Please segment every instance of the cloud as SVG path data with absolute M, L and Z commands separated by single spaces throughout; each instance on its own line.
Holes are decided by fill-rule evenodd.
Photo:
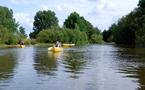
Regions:
M 84 3 L 88 1 L 89 0 L 72 0 L 73 2 L 80 3 Z
M 40 10 L 48 10 L 48 6 L 46 5 L 41 5 L 40 8 Z
M 11 0 L 10 2 L 13 4 L 17 4 L 18 5 L 28 3 L 28 0 Z
M 125 2 L 118 0 L 110 0 L 109 2 L 106 0 L 87 0 L 94 3 L 96 2 L 96 5 L 93 6 L 95 7 L 91 10 L 90 11 L 87 16 L 87 17 L 89 20 L 89 21 L 93 23 L 93 25 L 97 26 L 102 29 L 106 29 L 113 23 L 117 22 L 118 19 L 125 15 L 126 15 L 134 9 L 137 5 L 138 0 L 134 0 L 134 2 L 133 2 L 130 0 L 126 0 Z M 124 3 L 126 2 L 131 2 L 129 3 Z
M 33 25 L 33 21 L 31 16 L 29 15 L 31 14 L 25 13 L 16 13 L 15 12 L 14 17 L 16 20 L 17 21 L 18 21 L 21 26 L 25 27 L 27 35 L 32 29 Z
M 69 5 L 68 7 L 66 3 L 62 3 L 64 4 L 58 5 L 56 9 L 59 11 L 63 11 L 68 9 L 69 7 L 70 9 Z

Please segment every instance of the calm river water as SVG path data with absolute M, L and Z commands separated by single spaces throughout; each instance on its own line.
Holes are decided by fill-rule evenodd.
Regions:
M 130 48 L 120 47 L 113 45 L 89 45 L 87 46 L 82 46 L 78 47 L 66 48 L 63 52 L 57 53 L 48 52 L 46 47 L 39 47 L 29 46 L 25 48 L 16 48 L 0 49 L 0 90 L 145 90 L 145 48 Z

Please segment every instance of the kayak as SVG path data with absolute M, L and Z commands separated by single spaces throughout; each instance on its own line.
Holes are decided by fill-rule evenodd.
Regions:
M 25 48 L 25 45 L 20 45 L 19 48 Z
M 63 51 L 63 48 L 59 47 L 50 47 L 49 46 L 48 51 L 59 52 Z
M 63 47 L 71 47 L 75 46 L 75 44 L 63 44 Z

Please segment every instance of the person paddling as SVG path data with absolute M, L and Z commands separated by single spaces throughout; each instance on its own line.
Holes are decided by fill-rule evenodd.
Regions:
M 24 45 L 25 44 L 23 40 L 20 40 L 19 43 L 20 45 Z
M 56 41 L 55 47 L 61 47 L 61 43 L 58 41 Z

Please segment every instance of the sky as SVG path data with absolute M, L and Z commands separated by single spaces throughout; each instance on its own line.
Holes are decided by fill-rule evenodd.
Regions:
M 87 20 L 92 23 L 93 27 L 97 27 L 103 31 L 103 30 L 108 29 L 111 25 L 112 24 L 118 21 L 122 16 L 126 15 L 130 12 L 135 8 L 136 8 L 139 1 L 140 0 L 41 0 L 43 1 L 39 0 L 0 0 L 0 4 L 1 6 L 5 6 L 13 10 L 14 17 L 18 23 L 26 29 L 26 33 L 28 34 L 34 30 L 32 30 L 33 26 L 33 23 L 35 14 L 40 10 L 51 10 L 55 12 L 59 20 L 59 25 L 62 26 L 64 21 L 65 21 L 70 14 L 71 13 L 75 11 L 81 15 L 79 16 L 84 16 L 86 20 Z

